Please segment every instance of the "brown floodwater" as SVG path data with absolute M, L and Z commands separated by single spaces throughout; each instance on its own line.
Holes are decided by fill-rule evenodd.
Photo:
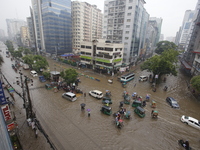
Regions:
M 189 79 L 179 72 L 177 76 L 166 76 L 167 78 L 166 83 L 162 82 L 156 85 L 157 91 L 153 92 L 151 88 L 151 84 L 148 81 L 144 82 L 139 82 L 138 79 L 140 75 L 149 75 L 150 73 L 137 69 L 135 72 L 135 79 L 129 82 L 128 83 L 126 88 L 122 87 L 116 76 L 113 79 L 113 84 L 108 83 L 108 79 L 111 79 L 112 77 L 96 73 L 90 70 L 85 69 L 81 69 L 77 72 L 84 74 L 80 76 L 81 82 L 78 87 L 88 94 L 85 96 L 78 94 L 78 98 L 76 102 L 71 102 L 62 98 L 63 89 L 56 93 L 53 92 L 53 89 L 48 90 L 44 88 L 45 83 L 40 83 L 37 77 L 34 78 L 33 86 L 30 86 L 30 94 L 32 101 L 34 111 L 38 119 L 51 140 L 58 150 L 85 150 L 89 149 L 96 150 L 100 149 L 105 150 L 110 150 L 114 149 L 123 150 L 161 150 L 181 149 L 177 142 L 180 139 L 188 140 L 192 148 L 196 149 L 200 149 L 200 130 L 196 129 L 181 122 L 180 119 L 182 115 L 187 115 L 200 120 L 200 102 L 195 99 L 188 90 L 186 82 Z M 115 126 L 113 115 L 109 116 L 101 113 L 102 101 L 94 98 L 88 95 L 89 91 L 94 89 L 102 91 L 104 94 L 106 90 L 111 90 L 113 104 L 110 105 L 113 113 L 119 111 L 119 102 L 123 100 L 122 94 L 125 89 L 130 95 L 134 92 L 137 92 L 139 96 L 145 97 L 147 93 L 150 94 L 150 99 L 155 100 L 157 105 L 156 109 L 159 113 L 159 116 L 157 120 L 151 118 L 151 102 L 147 102 L 147 106 L 144 108 L 146 112 L 146 116 L 142 119 L 133 112 L 134 108 L 130 105 L 123 104 L 126 110 L 131 112 L 131 120 L 124 120 L 124 125 L 121 130 Z M 7 59 L 2 68 L 3 72 L 9 80 L 15 82 L 18 75 L 11 67 L 11 61 Z M 70 66 L 58 63 L 56 61 L 48 59 L 50 64 L 50 70 L 60 71 Z M 180 106 L 180 109 L 174 109 L 169 106 L 165 100 L 167 96 L 174 97 L 178 102 Z M 86 109 L 91 109 L 91 115 L 89 118 L 86 111 L 81 111 L 80 104 L 85 102 L 86 106 Z M 22 70 L 24 74 L 29 76 L 29 70 Z M 167 91 L 163 91 L 165 84 L 169 87 Z M 89 78 L 84 75 L 95 78 L 99 79 L 99 81 Z

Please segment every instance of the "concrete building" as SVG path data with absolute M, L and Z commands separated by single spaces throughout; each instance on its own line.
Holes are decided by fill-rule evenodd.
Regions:
M 19 33 L 20 35 L 20 27 L 22 26 L 26 26 L 27 24 L 25 21 L 17 19 L 6 19 L 7 27 L 8 38 L 11 40 L 15 41 L 16 43 L 18 35 Z
M 27 17 L 27 23 L 29 35 L 29 39 L 30 47 L 31 49 L 35 49 L 36 47 L 35 35 L 34 32 L 35 34 L 34 30 L 34 26 L 33 22 L 32 17 Z
M 74 1 L 72 3 L 72 24 L 73 42 L 73 52 L 78 53 L 80 52 L 80 42 L 85 41 L 90 41 L 103 38 L 102 37 L 102 24 L 103 14 L 102 14 L 100 9 L 98 9 L 96 5 L 92 5 L 86 2 Z
M 199 43 L 200 39 L 200 0 L 197 3 L 195 10 L 195 12 L 193 20 L 191 29 L 192 29 L 191 35 L 188 36 L 190 36 L 190 40 L 188 41 L 188 45 L 187 49 L 184 54 L 182 60 L 181 59 L 182 66 L 188 74 L 192 76 L 199 75 L 200 75 L 200 47 Z
M 22 46 L 26 47 L 30 47 L 30 45 L 29 38 L 30 40 L 29 35 L 29 31 L 27 26 L 22 26 L 20 29 L 21 40 Z
M 115 73 L 117 69 L 121 67 L 123 58 L 124 48 L 123 44 L 119 43 L 111 43 L 107 41 L 100 39 L 98 40 L 94 40 L 90 42 L 85 41 L 81 42 L 81 62 L 82 66 L 84 66 L 88 68 L 91 68 L 100 73 L 102 73 L 107 72 L 108 74 L 114 71 Z
M 31 12 L 33 19 L 34 29 L 35 35 L 37 51 L 57 55 L 65 53 L 69 53 L 72 52 L 72 35 L 71 31 L 72 31 L 71 9 L 71 0 L 64 0 L 66 1 L 60 0 L 42 1 L 40 0 L 32 0 L 32 12 Z
M 150 17 L 149 21 L 155 21 L 157 23 L 155 27 L 157 27 L 157 31 L 156 35 L 155 39 L 156 37 L 154 45 L 157 46 L 155 45 L 159 42 L 161 33 L 162 21 L 163 21 L 162 18 Z
M 138 59 L 139 57 L 143 57 L 145 48 L 145 38 L 147 26 L 148 25 L 149 15 L 144 8 L 145 1 L 143 0 L 106 0 L 104 3 L 104 15 L 103 38 L 108 40 L 112 43 L 124 43 L 124 55 L 123 59 L 124 63 L 130 64 L 134 64 Z

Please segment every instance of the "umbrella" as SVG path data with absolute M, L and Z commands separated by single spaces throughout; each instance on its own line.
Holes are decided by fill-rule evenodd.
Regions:
M 85 103 L 81 103 L 80 106 L 85 107 L 86 104 Z
M 109 90 L 106 90 L 107 93 Z
M 92 109 L 87 109 L 88 112 L 92 111 L 90 110 Z
M 138 93 L 135 92 L 132 94 L 136 95 Z

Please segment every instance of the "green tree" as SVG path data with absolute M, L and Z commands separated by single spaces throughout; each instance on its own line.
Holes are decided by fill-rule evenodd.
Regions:
M 155 49 L 155 53 L 160 54 L 166 50 L 173 49 L 171 50 L 175 50 L 177 47 L 175 44 L 175 43 L 167 41 L 160 41 L 159 44 L 158 42 L 156 46 L 158 47 Z
M 23 52 L 25 55 L 32 54 L 31 50 L 27 48 L 25 48 Z
M 200 91 L 200 76 L 194 76 L 191 80 L 191 84 L 193 88 L 195 88 L 199 93 Z
M 21 58 L 23 56 L 21 51 L 17 50 L 19 51 L 16 51 L 12 52 L 12 56 L 16 58 L 19 57 L 17 58 Z
M 43 72 L 42 74 L 45 78 L 45 79 L 49 80 L 51 76 L 50 72 Z
M 178 58 L 177 57 L 179 53 L 177 51 L 170 49 L 165 51 L 160 55 L 156 55 L 147 60 L 141 65 L 141 69 L 144 70 L 146 70 L 153 73 L 153 75 L 159 75 L 160 78 L 163 74 L 171 74 L 176 76 L 177 74 L 177 70 L 176 72 Z
M 22 58 L 24 61 L 24 63 L 28 64 L 30 67 L 31 68 L 37 71 L 38 72 L 40 72 L 42 68 L 43 69 L 47 69 L 48 65 L 49 66 L 47 61 L 45 57 L 38 55 L 27 55 Z
M 8 50 L 11 54 L 14 52 L 14 47 L 12 42 L 8 40 L 7 40 L 5 44 L 7 46 Z
M 71 69 L 67 69 L 61 72 L 60 76 L 61 74 L 61 76 L 64 80 L 66 82 L 69 84 L 72 83 L 74 83 L 77 79 L 78 74 L 75 69 L 69 68 Z

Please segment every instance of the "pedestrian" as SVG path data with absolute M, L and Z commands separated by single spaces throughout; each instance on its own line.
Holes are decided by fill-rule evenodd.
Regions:
M 88 111 L 88 117 L 90 117 L 90 111 Z
M 35 128 L 35 138 L 39 137 L 38 136 L 38 130 L 39 129 Z
M 86 97 L 86 91 L 84 94 L 84 97 Z
M 34 120 L 31 124 L 32 126 L 32 130 L 36 129 L 35 128 L 35 123 Z
M 136 82 L 134 85 L 135 88 L 136 84 Z

